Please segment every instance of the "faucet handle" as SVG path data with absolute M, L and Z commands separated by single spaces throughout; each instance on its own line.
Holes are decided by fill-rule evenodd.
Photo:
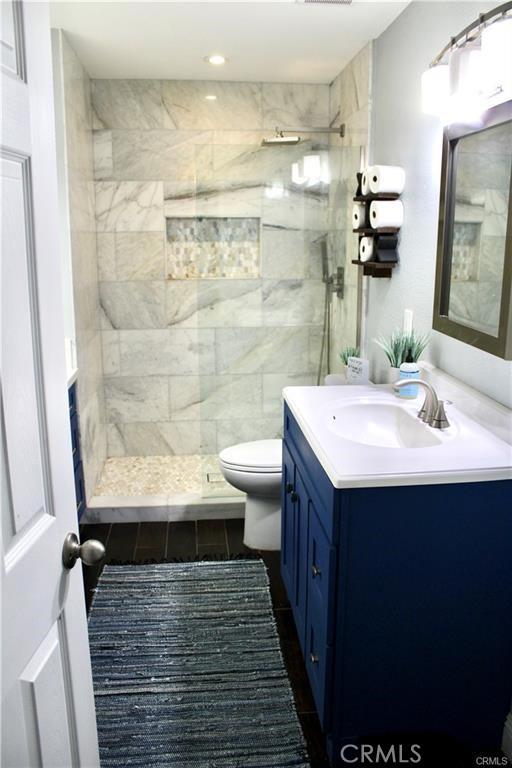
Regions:
M 437 407 L 436 411 L 429 425 L 437 429 L 444 429 L 449 428 L 450 424 L 447 418 L 445 410 L 443 401 L 439 401 Z

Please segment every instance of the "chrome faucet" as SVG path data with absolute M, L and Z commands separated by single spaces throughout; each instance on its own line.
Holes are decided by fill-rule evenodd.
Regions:
M 438 399 L 437 395 L 433 387 L 428 383 L 420 379 L 401 379 L 393 385 L 396 389 L 409 385 L 418 385 L 426 389 L 426 396 L 422 407 L 418 413 L 419 418 L 433 428 L 440 429 L 448 428 L 450 425 L 445 412 L 444 402 Z

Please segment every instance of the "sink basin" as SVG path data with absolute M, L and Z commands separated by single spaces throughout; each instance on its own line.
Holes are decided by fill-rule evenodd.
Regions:
M 406 410 L 401 405 L 384 402 L 372 402 L 367 400 L 343 404 L 328 410 L 329 429 L 336 434 L 345 439 L 365 445 L 396 449 L 401 448 L 413 449 L 418 448 L 426 448 L 441 445 L 442 442 L 436 431 L 417 418 L 416 414 Z
M 448 405 L 447 414 L 450 425 L 447 429 L 435 430 L 416 417 L 424 399 L 423 391 L 415 400 L 399 399 L 388 387 L 347 385 L 319 387 L 287 387 L 284 391 L 285 402 L 334 487 L 338 488 L 468 482 L 512 479 L 512 446 L 504 442 L 463 413 L 453 404 Z

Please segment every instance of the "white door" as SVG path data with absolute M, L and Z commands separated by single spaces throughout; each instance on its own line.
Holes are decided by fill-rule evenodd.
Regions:
M 65 369 L 57 208 L 56 170 L 49 14 L 46 2 L 19 3 L 2 0 L 0 39 L 2 69 L 0 75 L 2 116 L 0 142 L 1 194 L 1 351 L 2 565 L 0 569 L 2 584 L 2 768 L 45 766 L 51 768 L 99 765 L 93 694 L 81 568 L 65 569 L 62 564 L 62 548 L 66 534 L 77 529 Z

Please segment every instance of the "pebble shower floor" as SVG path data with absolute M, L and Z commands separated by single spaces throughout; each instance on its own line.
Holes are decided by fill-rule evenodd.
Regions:
M 200 562 L 129 566 L 106 566 L 99 582 L 89 621 L 89 630 L 102 768 L 175 766 L 181 768 L 309 768 L 305 745 L 282 658 L 274 620 L 265 565 L 259 559 L 224 562 Z

